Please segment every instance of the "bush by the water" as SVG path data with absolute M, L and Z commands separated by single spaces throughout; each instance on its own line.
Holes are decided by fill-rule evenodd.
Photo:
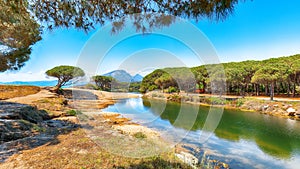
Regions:
M 65 113 L 69 116 L 75 116 L 81 114 L 83 114 L 78 110 L 69 110 Z

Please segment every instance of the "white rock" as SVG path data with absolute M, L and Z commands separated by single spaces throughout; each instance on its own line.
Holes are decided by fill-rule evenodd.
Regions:
M 177 153 L 174 155 L 185 163 L 191 166 L 194 166 L 198 164 L 198 159 L 193 155 L 189 153 L 185 152 L 182 152 L 178 153 L 177 155 Z
M 286 110 L 288 113 L 295 113 L 297 111 L 293 108 L 291 107 Z

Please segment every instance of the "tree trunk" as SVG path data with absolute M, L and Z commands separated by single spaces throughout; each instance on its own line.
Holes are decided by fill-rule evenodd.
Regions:
M 63 82 L 59 80 L 58 81 L 58 82 L 56 86 L 54 87 L 52 87 L 54 88 L 50 90 L 56 93 L 59 94 L 59 90 L 61 87 Z
M 287 88 L 287 94 L 289 98 L 290 96 L 290 83 L 288 81 Z
M 297 77 L 296 73 L 295 73 L 293 85 L 293 89 L 292 94 L 293 92 L 293 97 L 295 97 L 296 89 L 296 81 Z
M 277 95 L 281 94 L 280 93 L 280 83 L 278 83 L 277 86 Z
M 259 96 L 260 86 L 259 84 L 255 84 L 255 95 L 258 96 Z
M 206 91 L 207 84 L 204 82 L 203 83 L 203 93 L 207 92 Z
M 268 85 L 266 83 L 265 88 L 265 95 L 268 96 Z
M 296 89 L 296 82 L 294 82 L 292 92 L 292 96 L 295 97 Z
M 273 81 L 270 85 L 270 100 L 273 101 L 274 97 L 274 86 L 275 86 Z
M 247 82 L 246 85 L 245 93 L 249 93 L 249 86 Z

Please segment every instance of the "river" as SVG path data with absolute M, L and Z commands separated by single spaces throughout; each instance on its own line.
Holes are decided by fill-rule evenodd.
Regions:
M 163 138 L 170 140 L 175 143 L 179 142 L 187 144 L 191 144 L 198 147 L 206 153 L 206 156 L 211 156 L 211 159 L 216 159 L 229 164 L 231 168 L 280 168 L 295 169 L 300 167 L 300 121 L 275 117 L 253 112 L 245 112 L 237 110 L 228 110 L 224 109 L 220 120 L 215 130 L 211 131 L 204 130 L 203 128 L 209 113 L 212 113 L 215 111 L 222 111 L 222 109 L 214 109 L 210 112 L 210 107 L 201 106 L 182 103 L 167 102 L 162 100 L 148 100 L 140 98 L 119 100 L 117 103 L 106 108 L 102 111 L 118 112 L 125 116 L 142 125 L 152 128 L 161 132 Z M 202 141 L 200 136 L 204 133 L 209 136 L 207 140 Z

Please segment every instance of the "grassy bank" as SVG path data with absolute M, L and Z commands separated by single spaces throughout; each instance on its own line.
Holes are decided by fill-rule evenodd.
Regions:
M 205 106 L 210 106 L 223 107 L 227 109 L 238 109 L 244 111 L 248 111 L 261 113 L 276 116 L 287 118 L 296 119 L 300 119 L 300 101 L 276 101 L 264 100 L 264 98 L 245 97 L 231 96 L 222 96 L 222 97 L 211 95 L 188 94 L 186 93 L 182 94 L 174 93 L 169 94 L 167 93 L 155 92 L 151 92 L 144 95 L 144 97 L 155 99 L 163 99 L 168 101 L 181 102 L 200 105 Z

